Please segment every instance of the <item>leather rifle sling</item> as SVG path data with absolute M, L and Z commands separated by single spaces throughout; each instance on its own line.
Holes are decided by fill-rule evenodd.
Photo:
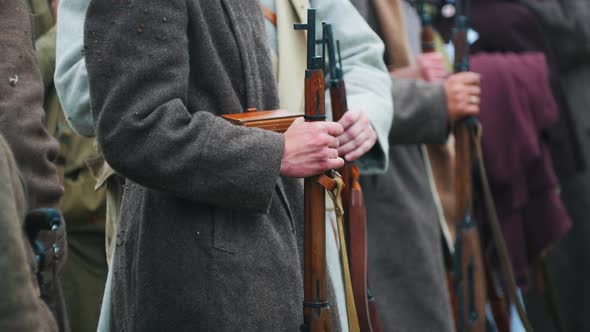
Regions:
M 266 6 L 264 4 L 260 3 L 260 6 L 264 16 L 272 25 L 276 26 L 277 24 L 277 17 L 276 13 Z
M 527 332 L 533 332 L 532 326 L 526 315 L 524 307 L 517 293 L 517 287 L 506 244 L 502 234 L 498 217 L 486 172 L 481 142 L 482 134 L 482 130 L 479 124 L 476 131 L 472 131 L 473 140 L 475 147 L 476 159 L 483 195 L 486 213 L 488 218 L 494 245 L 496 248 L 500 263 L 500 267 L 507 287 L 507 292 L 511 303 L 515 305 L 520 319 L 524 327 Z
M 565 332 L 564 326 L 559 312 L 557 303 L 555 297 L 553 284 L 548 270 L 547 268 L 546 261 L 544 256 L 540 256 L 535 264 L 535 268 L 537 275 L 537 287 L 542 294 L 544 298 L 550 314 L 552 318 L 554 327 L 556 332 Z
M 367 259 L 367 224 L 365 207 L 363 193 L 359 181 L 360 172 L 358 166 L 353 164 L 348 164 L 342 171 L 347 173 L 347 176 L 343 175 L 345 181 L 345 185 L 350 187 L 345 189 L 348 195 L 342 195 L 345 202 L 345 210 L 344 221 L 348 242 L 350 269 L 352 286 L 359 320 L 360 327 L 363 332 L 381 332 L 379 321 L 376 310 L 376 303 L 374 298 L 370 293 L 368 282 Z
M 349 265 L 347 249 L 343 225 L 344 210 L 342 202 L 342 190 L 344 186 L 344 182 L 339 174 L 334 172 L 332 178 L 325 174 L 319 177 L 318 181 L 326 190 L 333 202 L 337 219 L 338 237 L 338 241 L 340 244 L 340 250 L 339 250 L 341 261 L 345 290 L 346 306 L 348 319 L 349 331 L 354 332 L 359 332 L 360 330 L 354 299 Z

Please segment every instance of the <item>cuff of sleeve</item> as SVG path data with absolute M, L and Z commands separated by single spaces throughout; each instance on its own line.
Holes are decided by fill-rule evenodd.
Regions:
M 205 188 L 210 188 L 210 191 L 194 190 L 205 197 L 196 197 L 197 201 L 202 201 L 227 208 L 244 209 L 264 213 L 269 211 L 277 183 L 280 177 L 281 163 L 284 151 L 284 136 L 275 132 L 254 128 L 235 127 L 231 138 L 236 144 L 229 143 L 222 149 L 218 143 L 224 141 L 223 137 L 225 130 L 209 133 L 209 142 L 216 142 L 212 144 L 207 144 L 208 154 L 225 153 L 232 155 L 231 164 L 209 164 L 199 170 L 207 174 L 198 178 L 204 183 L 194 184 Z M 214 120 L 219 121 L 215 127 L 230 125 L 220 118 Z M 240 151 L 246 146 L 248 153 L 240 153 L 231 150 L 238 146 Z M 230 162 L 223 157 L 222 162 Z M 216 148 L 219 152 L 211 151 Z M 217 168 L 226 167 L 222 170 Z
M 449 132 L 450 134 L 451 125 L 449 121 L 446 97 L 444 87 L 441 83 L 433 92 L 432 113 L 431 121 L 434 124 L 431 126 L 433 129 L 430 136 L 425 143 L 438 144 L 444 144 L 448 138 Z

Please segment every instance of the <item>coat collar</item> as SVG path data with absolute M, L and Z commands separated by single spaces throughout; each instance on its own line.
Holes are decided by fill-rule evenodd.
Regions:
M 307 10 L 310 6 L 309 0 L 290 0 L 290 2 L 300 22 L 306 22 L 307 16 Z
M 380 26 L 382 39 L 386 47 L 385 56 L 389 65 L 395 68 L 399 68 L 407 66 L 413 62 L 409 47 L 409 43 L 407 36 L 401 0 L 371 0 Z
M 278 86 L 281 108 L 287 109 L 302 114 L 304 102 L 303 75 L 306 68 L 306 39 L 305 34 L 299 31 L 294 31 L 293 24 L 300 22 L 306 22 L 307 18 L 307 10 L 309 7 L 309 0 L 276 0 L 277 15 L 278 51 Z

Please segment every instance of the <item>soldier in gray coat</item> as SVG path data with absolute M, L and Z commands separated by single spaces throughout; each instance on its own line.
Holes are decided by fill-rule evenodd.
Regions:
M 344 165 L 338 156 L 338 139 L 344 128 L 335 123 L 296 123 L 283 135 L 251 128 L 234 127 L 220 118 L 221 114 L 243 112 L 246 108 L 271 109 L 278 107 L 278 99 L 258 1 L 145 1 L 140 4 L 94 0 L 88 8 L 85 29 L 85 52 L 93 111 L 100 146 L 107 162 L 128 180 L 124 192 L 113 267 L 112 330 L 143 330 L 280 331 L 297 329 L 302 321 L 302 276 L 296 224 L 302 223 L 302 187 L 297 177 L 304 177 Z

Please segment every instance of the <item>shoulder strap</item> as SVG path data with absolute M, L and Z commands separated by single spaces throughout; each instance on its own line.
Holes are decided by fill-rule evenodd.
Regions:
M 277 17 L 276 13 L 266 6 L 264 4 L 260 3 L 260 6 L 262 10 L 264 17 L 271 23 L 275 26 L 277 25 Z
M 475 147 L 477 165 L 482 188 L 485 207 L 491 231 L 493 242 L 496 248 L 500 264 L 500 268 L 505 280 L 507 289 L 507 293 L 511 302 L 515 305 L 520 319 L 524 327 L 527 332 L 533 332 L 532 326 L 526 315 L 524 307 L 520 299 L 517 294 L 517 286 L 505 241 L 502 235 L 498 217 L 490 187 L 487 177 L 483 156 L 481 141 L 482 133 L 481 125 L 477 125 L 477 130 L 471 131 L 473 136 L 473 140 Z

